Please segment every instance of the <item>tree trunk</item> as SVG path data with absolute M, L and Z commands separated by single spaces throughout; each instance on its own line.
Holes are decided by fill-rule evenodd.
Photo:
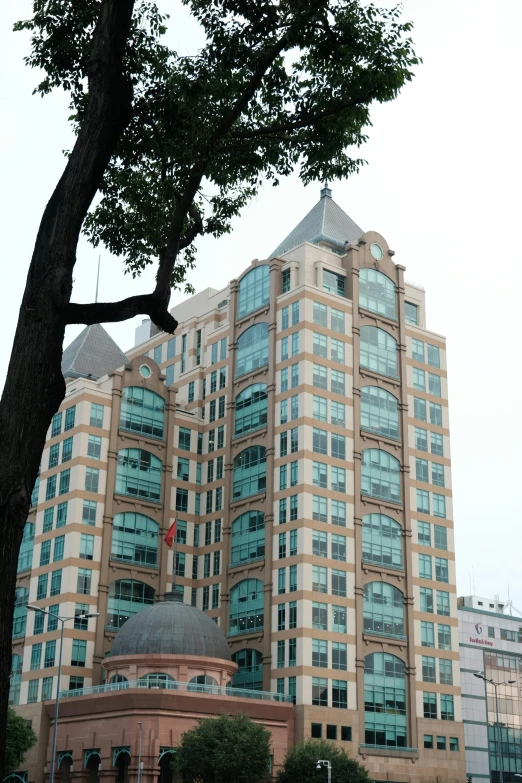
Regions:
M 13 605 L 19 547 L 29 508 L 31 495 L 51 419 L 64 397 L 65 385 L 61 371 L 62 347 L 66 320 L 64 314 L 70 300 L 78 237 L 85 217 L 118 140 L 131 117 L 132 89 L 123 76 L 122 61 L 132 18 L 134 0 L 104 0 L 93 36 L 89 70 L 89 97 L 88 110 L 65 170 L 44 212 L 35 245 L 19 315 L 6 382 L 0 405 L 0 561 L 2 569 L 0 580 L 0 738 L 5 738 L 11 657 Z M 4 768 L 4 743 L 0 741 L 0 771 Z

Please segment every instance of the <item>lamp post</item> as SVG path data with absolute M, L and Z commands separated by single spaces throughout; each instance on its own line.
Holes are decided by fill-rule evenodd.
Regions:
M 499 762 L 499 775 L 500 783 L 503 783 L 504 779 L 503 774 L 503 756 L 501 735 L 499 715 L 498 694 L 498 687 L 501 685 L 511 685 L 516 683 L 516 680 L 510 680 L 497 683 L 490 679 L 486 678 L 483 672 L 475 672 L 474 676 L 481 679 L 490 684 L 494 687 L 495 697 L 496 718 L 497 730 L 496 732 L 498 744 Z
M 139 729 L 139 748 L 138 771 L 138 783 L 141 783 L 142 773 L 141 766 L 142 768 L 142 721 L 138 721 Z
M 327 767 L 328 777 L 328 783 L 331 783 L 331 778 L 332 766 L 330 761 L 328 760 L 319 760 L 316 767 L 318 770 L 322 767 Z
M 32 610 L 55 618 L 61 622 L 60 649 L 58 667 L 54 722 L 50 774 L 49 783 L 54 783 L 55 764 L 59 707 L 59 699 L 62 661 L 64 630 L 65 622 L 76 619 L 88 619 L 92 617 L 98 617 L 100 613 L 94 612 L 81 614 L 71 617 L 62 617 L 37 606 L 28 604 L 27 608 Z

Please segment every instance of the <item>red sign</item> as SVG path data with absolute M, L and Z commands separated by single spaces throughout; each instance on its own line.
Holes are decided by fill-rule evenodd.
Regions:
M 489 646 L 493 647 L 493 642 L 486 639 L 476 638 L 474 638 L 470 636 L 468 640 L 472 643 Z

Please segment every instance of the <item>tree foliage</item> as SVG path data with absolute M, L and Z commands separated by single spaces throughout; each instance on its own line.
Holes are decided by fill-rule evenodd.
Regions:
M 271 736 L 270 732 L 244 715 L 230 716 L 222 715 L 217 718 L 200 720 L 198 726 L 183 734 L 181 744 L 177 751 L 175 765 L 179 772 L 184 783 L 257 783 L 266 777 L 269 769 Z
M 10 706 L 8 709 L 6 739 L 5 746 L 5 774 L 8 774 L 20 768 L 24 760 L 25 754 L 37 743 L 37 737 L 28 722 L 17 714 Z
M 230 230 L 232 220 L 267 180 L 274 184 L 297 168 L 304 184 L 314 180 L 343 178 L 358 170 L 364 161 L 352 153 L 366 141 L 372 101 L 391 101 L 413 74 L 412 69 L 418 62 L 409 33 L 411 24 L 401 21 L 399 8 L 382 9 L 353 0 L 255 0 L 184 0 L 203 29 L 207 44 L 192 56 L 181 56 L 163 44 L 168 19 L 151 0 L 139 0 L 136 5 L 124 62 L 125 75 L 133 89 L 132 118 L 122 134 L 100 185 L 101 199 L 85 219 L 84 232 L 95 246 L 102 243 L 125 261 L 126 270 L 135 275 L 158 259 L 163 260 L 170 285 L 187 287 L 187 271 L 195 264 L 195 238 L 206 233 L 218 237 Z M 102 0 L 36 0 L 33 18 L 17 26 L 32 30 L 32 49 L 27 63 L 44 69 L 46 75 L 36 89 L 43 94 L 58 86 L 70 92 L 73 124 L 79 129 L 88 104 L 87 81 L 90 41 Z
M 289 749 L 285 758 L 283 768 L 277 773 L 277 783 L 327 783 L 327 770 L 322 766 L 317 770 L 317 760 L 330 760 L 332 767 L 332 783 L 372 783 L 365 767 L 353 759 L 341 748 L 332 742 L 319 739 L 309 739 Z

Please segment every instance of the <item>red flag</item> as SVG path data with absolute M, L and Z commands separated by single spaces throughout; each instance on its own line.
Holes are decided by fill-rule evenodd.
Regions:
M 169 529 L 165 537 L 164 536 L 164 541 L 169 548 L 171 548 L 175 538 L 177 522 L 178 521 L 174 520 Z

